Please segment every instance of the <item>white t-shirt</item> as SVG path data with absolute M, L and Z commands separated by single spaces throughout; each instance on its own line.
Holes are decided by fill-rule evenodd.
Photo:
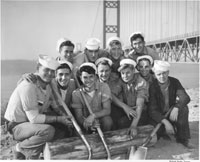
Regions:
M 40 86 L 39 81 L 35 84 L 30 83 L 25 80 L 24 80 L 16 87 L 11 96 L 4 116 L 7 120 L 14 122 L 27 122 L 32 120 L 37 123 L 44 123 L 45 121 L 45 115 L 41 113 L 48 111 L 47 110 L 52 103 L 52 93 L 49 85 L 47 85 L 46 90 L 43 90 Z

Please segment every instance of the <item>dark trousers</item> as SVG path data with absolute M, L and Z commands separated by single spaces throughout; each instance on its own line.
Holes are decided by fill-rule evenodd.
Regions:
M 52 125 L 55 129 L 55 134 L 53 140 L 61 139 L 66 138 L 73 137 L 75 133 L 74 132 L 74 128 L 72 128 L 74 127 L 70 128 L 65 125 L 61 123 L 53 123 L 49 124 Z
M 115 130 L 117 129 L 121 129 L 130 127 L 131 124 L 133 120 L 133 118 L 131 118 L 130 121 L 123 109 L 116 106 L 112 105 L 111 112 L 111 116 L 113 120 L 113 125 L 114 125 L 113 129 Z M 146 108 L 145 110 L 143 110 L 139 121 L 138 124 L 138 126 L 145 125 L 149 124 L 148 123 L 148 116 Z
M 74 127 L 69 127 L 61 123 L 52 123 L 49 125 L 52 125 L 55 129 L 55 134 L 53 140 L 61 139 L 75 136 L 75 132 Z M 45 114 L 47 115 L 54 116 L 58 115 L 53 111 L 50 111 Z
M 123 117 L 125 114 L 124 110 L 121 108 L 112 104 L 111 107 L 111 114 L 110 114 L 113 121 L 113 125 L 112 130 L 116 130 L 119 129 L 119 119 Z
M 167 118 L 173 126 L 175 131 L 175 135 L 176 139 L 183 141 L 186 140 L 190 139 L 190 133 L 188 117 L 189 111 L 187 106 L 183 108 L 180 108 L 178 114 L 178 118 L 176 122 L 173 122 L 168 119 L 170 118 Z M 159 138 L 161 136 L 167 133 L 166 132 L 164 125 L 162 125 L 158 131 L 157 134 Z M 155 121 L 151 120 L 151 124 L 154 126 L 158 125 L 157 124 Z

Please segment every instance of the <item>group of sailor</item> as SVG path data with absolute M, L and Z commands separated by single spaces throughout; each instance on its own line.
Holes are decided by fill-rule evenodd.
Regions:
M 162 126 L 157 133 L 158 137 L 169 138 L 168 134 L 175 134 L 177 142 L 182 143 L 185 147 L 192 148 L 189 142 L 190 136 L 188 117 L 188 105 L 190 98 L 178 79 L 169 76 L 170 66 L 169 62 L 160 60 L 156 51 L 146 46 L 143 34 L 139 32 L 131 34 L 130 39 L 131 49 L 127 54 L 123 49 L 123 44 L 120 38 L 116 37 L 112 37 L 108 39 L 106 49 L 100 49 L 100 41 L 96 38 L 89 38 L 82 53 L 74 53 L 75 44 L 68 39 L 64 38 L 59 39 L 57 43 L 57 50 L 59 54 L 56 59 L 47 55 L 39 55 L 36 71 L 35 73 L 24 74 L 12 94 L 9 101 L 5 114 L 5 118 L 8 122 L 8 127 L 10 132 L 18 143 L 14 147 L 15 159 L 38 159 L 45 143 L 52 140 L 75 136 L 77 135 L 72 123 L 70 115 L 66 113 L 62 103 L 53 92 L 52 87 L 57 91 L 75 118 L 85 135 L 94 132 L 96 127 L 100 127 L 104 132 L 119 129 L 126 128 L 130 131 L 130 135 L 134 137 L 138 134 L 137 127 L 142 125 L 151 124 L 154 126 L 161 122 Z M 166 119 L 165 114 L 171 110 L 170 114 Z M 88 102 L 92 112 L 88 108 Z

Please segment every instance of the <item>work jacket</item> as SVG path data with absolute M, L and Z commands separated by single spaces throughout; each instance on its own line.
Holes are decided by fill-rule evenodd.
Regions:
M 162 119 L 164 119 L 164 114 L 166 113 L 164 110 L 165 105 L 164 96 L 163 96 L 159 85 L 157 79 L 156 81 L 156 78 L 150 86 L 149 91 L 149 97 L 148 110 L 150 118 L 154 120 L 154 121 L 158 123 L 161 122 Z M 181 84 L 178 79 L 171 77 L 169 77 L 169 81 L 170 83 L 168 89 L 169 93 L 169 108 L 172 106 L 176 107 L 180 109 L 181 109 L 187 106 L 187 104 L 190 102 L 190 98 Z

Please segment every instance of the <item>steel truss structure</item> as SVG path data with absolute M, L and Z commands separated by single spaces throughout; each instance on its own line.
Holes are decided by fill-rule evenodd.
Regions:
M 106 35 L 109 33 L 116 33 L 117 36 L 120 37 L 120 0 L 114 0 L 110 1 L 108 0 L 104 0 L 103 3 L 103 48 L 107 47 L 106 46 Z M 116 10 L 116 20 L 114 25 L 109 22 L 108 21 L 108 9 Z
M 163 60 L 174 62 L 199 62 L 200 58 L 200 33 L 198 32 L 192 32 L 194 33 L 185 34 L 183 35 L 170 38 L 166 38 L 165 40 L 156 41 L 152 42 L 148 42 L 147 45 L 148 46 L 155 49 L 159 54 L 160 58 Z

